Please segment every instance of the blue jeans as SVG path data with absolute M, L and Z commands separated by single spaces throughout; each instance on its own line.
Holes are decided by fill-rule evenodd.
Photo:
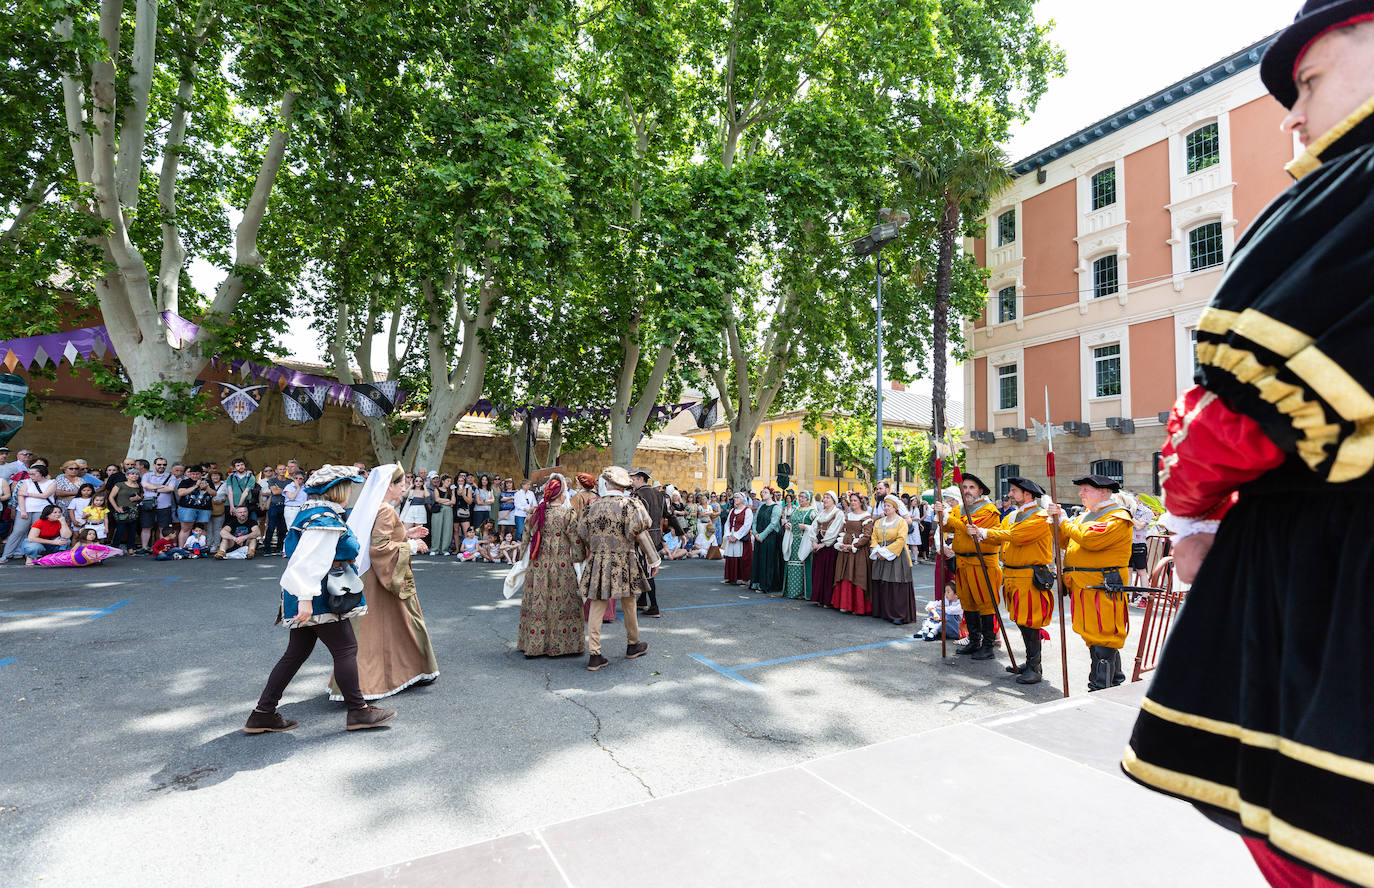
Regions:
M 519 516 L 514 516 L 515 526 L 515 540 L 519 541 L 523 539 L 523 531 L 526 519 L 525 517 Z
M 285 520 L 285 505 L 270 505 L 267 514 L 267 522 L 263 542 L 264 553 L 274 552 L 272 544 L 275 536 L 278 548 L 284 547 L 287 528 Z
M 22 544 L 22 550 L 24 555 L 28 558 L 36 559 L 46 555 L 61 551 L 66 548 L 66 544 L 45 544 L 24 540 Z

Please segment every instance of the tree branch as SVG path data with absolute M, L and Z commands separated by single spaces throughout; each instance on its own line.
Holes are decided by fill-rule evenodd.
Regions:
M 236 233 L 235 266 L 260 267 L 262 260 L 257 244 L 257 237 L 266 213 L 269 199 L 276 175 L 284 159 L 287 140 L 291 125 L 291 113 L 296 97 L 296 93 L 288 91 L 283 96 L 280 107 L 280 125 L 273 132 L 264 155 L 253 190 Z M 244 288 L 243 278 L 232 269 L 218 289 L 211 311 L 225 316 L 232 311 Z
M 9 226 L 0 236 L 0 249 L 12 248 L 17 249 L 19 245 L 19 234 L 27 220 L 37 208 L 46 198 L 56 184 L 56 181 L 44 183 L 44 178 L 35 178 L 29 190 Z
M 119 146 L 115 175 L 119 200 L 125 212 L 131 214 L 137 205 L 152 81 L 154 71 L 158 15 L 158 0 L 137 0 L 131 75 L 129 79 L 130 101 L 124 111 L 124 117 L 119 136 Z
M 648 379 L 636 403 L 628 421 L 632 428 L 638 428 L 642 430 L 657 399 L 675 354 L 676 347 L 683 334 L 677 333 L 671 341 L 660 346 Z
M 337 379 L 348 386 L 356 381 L 352 373 L 348 359 L 347 346 L 347 328 L 350 312 L 347 299 L 339 298 L 337 305 L 334 335 L 330 341 L 330 349 L 334 362 L 334 371 Z
M 74 167 L 78 182 L 82 184 L 90 184 L 93 162 L 93 137 L 86 131 L 85 91 L 81 76 L 81 59 L 73 52 L 70 71 L 64 71 L 62 75 L 63 100 L 69 144 L 73 155 Z M 55 30 L 60 39 L 70 44 L 74 36 L 74 26 L 72 18 L 68 16 L 59 20 Z

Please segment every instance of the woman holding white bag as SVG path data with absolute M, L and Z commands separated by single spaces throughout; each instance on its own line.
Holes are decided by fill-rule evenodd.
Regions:
M 527 548 L 527 567 L 524 574 L 517 647 L 527 658 L 581 654 L 585 651 L 583 603 L 575 563 L 586 559 L 585 547 L 574 531 L 578 515 L 567 501 L 564 476 L 551 474 L 543 487 L 542 496 L 525 523 L 524 544 Z

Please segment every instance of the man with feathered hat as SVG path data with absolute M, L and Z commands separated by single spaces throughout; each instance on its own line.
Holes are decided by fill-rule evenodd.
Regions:
M 638 658 L 646 653 L 648 644 L 639 641 L 635 597 L 648 593 L 649 579 L 657 573 L 660 557 L 648 533 L 651 521 L 640 500 L 628 494 L 632 484 L 630 476 L 621 466 L 609 466 L 600 475 L 606 494 L 590 503 L 577 524 L 577 534 L 586 544 L 588 555 L 580 582 L 582 596 L 591 603 L 587 624 L 589 658 L 587 669 L 595 672 L 609 663 L 601 652 L 601 629 L 606 606 L 611 599 L 630 599 L 623 606 L 627 642 L 626 659 Z
M 975 527 L 990 531 L 1001 523 L 1001 514 L 988 497 L 991 489 L 976 475 L 964 473 L 958 484 L 965 509 L 952 508 L 943 501 L 935 507 L 943 533 L 952 533 L 956 564 L 955 568 L 956 588 L 968 630 L 967 644 L 956 652 L 978 660 L 992 659 L 995 655 L 997 598 L 1001 577 L 997 546 L 977 546 L 968 528 Z M 982 552 L 981 567 L 978 552 L 980 547 Z
M 1041 629 L 1050 623 L 1054 607 L 1049 568 L 1053 558 L 1052 531 L 1042 504 L 1045 492 L 1036 482 L 1024 478 L 1009 478 L 1009 496 L 1015 508 L 1002 519 L 1001 527 L 991 529 L 975 528 L 971 531 L 976 538 L 1001 548 L 1002 594 L 1011 618 L 1019 627 L 1025 647 L 1025 661 L 1017 667 L 1007 666 L 1007 671 L 1015 674 L 1017 682 L 1023 684 L 1039 683 L 1043 677 L 1041 654 Z
M 1126 773 L 1148 786 L 1190 800 L 1242 834 L 1265 875 L 1274 885 L 1374 884 L 1374 795 L 1374 701 L 1368 632 L 1374 621 L 1368 578 L 1374 568 L 1365 513 L 1374 482 L 1374 300 L 1370 296 L 1374 253 L 1374 0 L 1309 0 L 1264 54 L 1260 72 L 1266 88 L 1289 111 L 1282 124 L 1305 148 L 1288 169 L 1297 181 L 1262 212 L 1237 244 L 1218 290 L 1198 324 L 1196 385 L 1181 395 L 1170 416 L 1160 471 L 1177 575 L 1193 584 L 1156 670 L 1123 763 Z
M 1120 490 L 1120 482 L 1097 473 L 1074 479 L 1084 511 L 1070 519 L 1065 519 L 1059 503 L 1050 503 L 1045 511 L 1051 519 L 1062 519 L 1059 524 L 1060 544 L 1064 547 L 1062 588 L 1069 597 L 1073 629 L 1088 646 L 1092 659 L 1088 685 L 1089 692 L 1123 684 L 1125 678 L 1120 653 L 1129 632 L 1128 601 L 1123 587 L 1127 581 L 1134 525 L 1133 516 L 1114 495 Z

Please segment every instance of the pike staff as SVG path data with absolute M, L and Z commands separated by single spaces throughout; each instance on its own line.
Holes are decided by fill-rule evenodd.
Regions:
M 1058 611 L 1061 647 L 1061 662 L 1063 673 L 1063 693 L 1066 698 L 1070 695 L 1067 659 L 1067 646 L 1064 611 L 1071 601 L 1064 593 L 1063 576 L 1063 555 L 1059 534 L 1059 517 L 1052 518 L 1052 537 L 1056 574 L 1060 596 Z M 1050 420 L 1048 387 L 1045 387 L 1045 425 L 1034 422 L 1037 437 L 1041 437 L 1047 442 L 1046 465 L 1046 472 L 1049 482 L 1052 502 L 1058 502 L 1057 495 L 1055 453 L 1053 447 L 1053 425 Z
M 971 530 L 974 526 L 967 502 L 960 490 L 960 503 L 969 537 L 974 546 L 976 556 L 994 608 L 994 616 L 1002 637 L 1012 669 L 1016 669 L 1017 665 L 998 602 L 997 589 L 993 586 L 980 543 Z M 962 473 L 954 456 L 951 442 L 951 457 L 953 480 L 957 488 L 962 482 Z

